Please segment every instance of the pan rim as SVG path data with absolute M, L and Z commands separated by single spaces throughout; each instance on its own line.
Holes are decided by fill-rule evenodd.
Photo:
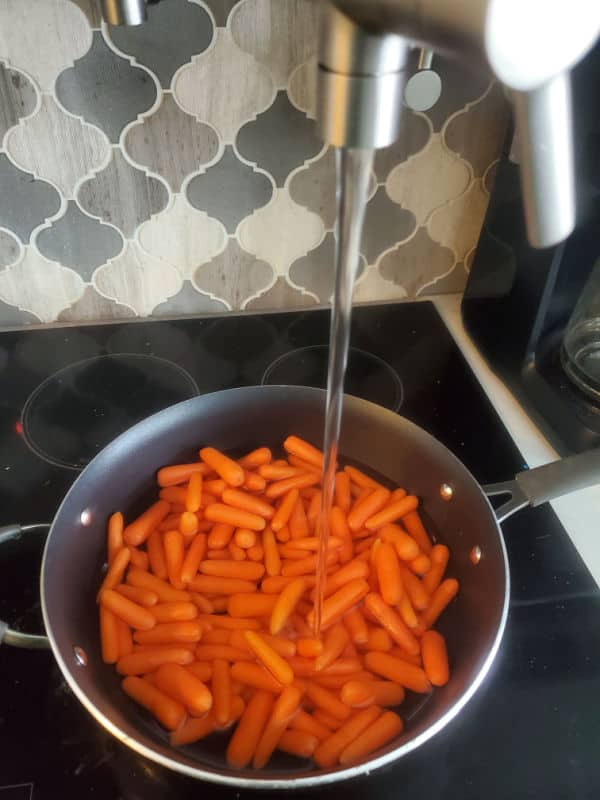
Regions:
M 489 499 L 473 475 L 454 453 L 425 430 L 402 415 L 356 396 L 344 394 L 344 402 L 358 409 L 370 410 L 412 426 L 442 449 L 480 490 L 494 523 L 504 567 L 505 587 L 502 609 L 493 642 L 480 668 L 468 687 L 438 720 L 408 741 L 391 750 L 353 766 L 328 770 L 302 777 L 251 777 L 231 775 L 205 767 L 192 766 L 165 755 L 128 734 L 99 709 L 80 686 L 66 660 L 55 637 L 46 603 L 45 584 L 47 557 L 56 522 L 71 494 L 88 469 L 97 459 L 106 458 L 112 448 L 141 427 L 148 426 L 160 415 L 167 415 L 187 403 L 193 403 L 204 397 L 246 392 L 250 389 L 263 393 L 275 393 L 283 391 L 310 393 L 325 398 L 326 390 L 312 387 L 276 385 L 259 385 L 226 389 L 188 399 L 153 414 L 121 434 L 98 453 L 79 475 L 67 492 L 56 512 L 45 544 L 40 573 L 40 598 L 45 631 L 62 675 L 81 704 L 101 726 L 119 741 L 140 755 L 166 768 L 195 779 L 221 785 L 250 789 L 299 789 L 326 785 L 369 774 L 374 770 L 399 760 L 438 734 L 459 714 L 483 683 L 496 657 L 505 631 L 508 615 L 510 595 L 510 576 L 508 556 L 502 532 Z

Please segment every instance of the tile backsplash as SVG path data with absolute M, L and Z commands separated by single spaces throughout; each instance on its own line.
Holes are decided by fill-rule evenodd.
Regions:
M 0 326 L 226 312 L 230 310 L 295 308 L 327 303 L 332 291 L 335 213 L 334 154 L 317 137 L 313 119 L 314 91 L 315 6 L 303 0 L 165 0 L 149 6 L 149 23 L 135 28 L 110 28 L 101 23 L 96 0 L 0 0 Z M 362 246 L 361 273 L 355 292 L 357 301 L 404 298 L 462 290 L 476 245 L 508 119 L 507 104 L 497 84 L 438 57 L 433 64 L 442 77 L 442 97 L 430 111 L 406 111 L 401 140 L 376 154 Z

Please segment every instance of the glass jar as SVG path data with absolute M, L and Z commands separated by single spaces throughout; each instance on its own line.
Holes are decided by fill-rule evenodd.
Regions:
M 600 405 L 600 259 L 598 259 L 574 309 L 565 332 L 561 354 L 563 367 L 570 380 L 591 399 Z

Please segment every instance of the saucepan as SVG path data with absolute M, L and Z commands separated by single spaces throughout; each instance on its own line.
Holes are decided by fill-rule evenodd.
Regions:
M 430 435 L 403 417 L 364 400 L 345 396 L 340 457 L 420 496 L 425 517 L 434 536 L 448 545 L 452 554 L 447 573 L 460 580 L 461 589 L 438 626 L 447 638 L 452 669 L 451 681 L 417 704 L 407 701 L 400 711 L 406 723 L 403 735 L 355 766 L 323 770 L 283 755 L 275 757 L 264 771 L 232 770 L 224 760 L 226 734 L 213 736 L 182 749 L 170 748 L 166 733 L 121 691 L 115 670 L 101 662 L 95 598 L 105 559 L 105 533 L 108 516 L 117 509 L 134 516 L 152 499 L 155 472 L 165 464 L 197 459 L 197 447 L 207 443 L 239 455 L 261 444 L 276 447 L 292 432 L 316 443 L 322 438 L 325 392 L 313 388 L 268 386 L 232 389 L 188 400 L 142 421 L 108 445 L 82 472 L 64 499 L 50 528 L 43 559 L 40 582 L 43 617 L 49 643 L 65 678 L 76 696 L 101 725 L 130 748 L 160 764 L 195 778 L 240 787 L 279 789 L 322 785 L 356 776 L 399 759 L 424 743 L 455 718 L 481 684 L 499 648 L 506 623 L 510 585 L 507 553 L 498 523 L 525 505 L 536 505 L 564 493 L 600 482 L 600 451 L 593 451 L 521 473 L 508 483 L 482 488 L 458 459 Z M 47 639 L 14 632 L 4 626 L 4 642 L 29 646 L 43 646 Z M 494 512 L 487 495 L 504 493 L 511 499 Z M 4 539 L 23 532 L 16 526 L 4 529 Z

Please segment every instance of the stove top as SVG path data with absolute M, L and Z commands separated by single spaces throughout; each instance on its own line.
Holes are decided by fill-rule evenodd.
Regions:
M 79 469 L 114 436 L 149 413 L 195 394 L 264 382 L 324 385 L 329 316 L 325 310 L 264 315 L 122 324 L 0 333 L 0 524 L 50 521 Z M 529 798 L 597 798 L 600 794 L 600 762 L 597 757 L 600 728 L 597 699 L 600 695 L 600 592 L 550 507 L 522 511 L 503 525 L 510 558 L 512 589 L 510 616 L 504 641 L 491 674 L 469 705 L 439 736 L 395 765 L 325 790 L 330 797 L 423 798 L 430 800 Z M 0 649 L 0 800 L 46 800 L 71 797 L 116 800 L 211 797 L 248 799 L 259 795 L 196 782 L 157 767 L 118 743 L 93 720 L 67 688 L 50 651 L 20 651 L 4 645 Z M 431 303 L 408 303 L 355 308 L 347 390 L 400 412 L 437 437 L 457 455 L 483 484 L 507 479 L 524 466 L 519 453 Z M 40 632 L 37 578 L 43 540 L 35 533 L 0 547 L 0 618 L 31 632 Z M 294 794 L 300 800 L 319 796 L 318 790 Z

